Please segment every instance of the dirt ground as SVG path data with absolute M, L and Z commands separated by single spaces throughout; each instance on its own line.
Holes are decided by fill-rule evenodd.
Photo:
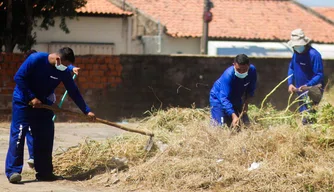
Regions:
M 0 123 L 0 191 L 3 192 L 11 191 L 22 192 L 79 192 L 98 191 L 111 191 L 106 187 L 102 187 L 89 185 L 83 181 L 70 181 L 66 180 L 51 182 L 35 182 L 34 171 L 28 167 L 27 163 L 28 155 L 27 147 L 25 147 L 24 162 L 24 166 L 22 174 L 22 184 L 13 184 L 9 183 L 5 175 L 5 161 L 8 148 L 9 134 L 9 129 L 10 123 Z M 83 141 L 87 138 L 97 140 L 101 140 L 121 134 L 122 130 L 105 125 L 96 123 L 55 123 L 55 130 L 54 151 L 64 150 L 69 147 L 74 146 Z

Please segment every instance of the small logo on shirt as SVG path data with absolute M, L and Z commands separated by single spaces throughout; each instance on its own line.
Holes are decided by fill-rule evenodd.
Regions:
M 57 77 L 51 76 L 49 77 L 53 79 L 59 79 Z
M 300 63 L 300 65 L 306 65 L 306 63 Z
M 244 84 L 244 86 L 246 86 L 251 82 L 247 82 L 249 83 Z

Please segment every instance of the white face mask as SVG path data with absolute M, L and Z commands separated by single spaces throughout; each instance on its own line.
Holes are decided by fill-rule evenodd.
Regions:
M 235 72 L 235 76 L 237 76 L 237 77 L 242 79 L 246 77 L 247 75 L 248 77 L 248 71 L 247 71 L 244 73 L 239 73 L 234 67 Z
M 55 65 L 56 69 L 61 70 L 59 71 L 64 71 L 68 68 L 67 67 L 60 63 L 59 65 L 56 59 L 56 64 Z
M 294 46 L 293 48 L 296 52 L 301 53 L 303 53 L 305 49 L 305 46 Z

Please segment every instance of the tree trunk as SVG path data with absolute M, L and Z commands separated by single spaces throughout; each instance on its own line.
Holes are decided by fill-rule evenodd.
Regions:
M 8 0 L 7 9 L 7 19 L 5 33 L 4 43 L 5 47 L 5 52 L 8 53 L 12 53 L 15 46 L 15 43 L 13 41 L 12 24 L 13 18 L 13 13 L 12 8 L 13 8 L 12 4 L 12 0 Z
M 24 0 L 25 5 L 26 17 L 26 27 L 27 25 L 26 38 L 27 40 L 25 41 L 28 41 L 28 39 L 31 35 L 33 28 L 33 10 L 32 1 L 30 0 Z

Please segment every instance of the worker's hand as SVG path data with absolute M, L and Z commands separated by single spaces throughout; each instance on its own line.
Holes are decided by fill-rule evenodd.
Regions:
M 238 126 L 239 119 L 237 115 L 234 113 L 232 115 L 232 127 L 235 128 Z
M 76 67 L 73 68 L 73 73 L 76 73 L 74 74 L 79 75 L 79 72 L 80 68 Z
M 303 92 L 307 90 L 309 88 L 305 85 L 304 85 L 300 87 L 299 87 L 298 91 L 301 92 Z
M 297 92 L 298 90 L 295 86 L 291 84 L 288 89 L 288 92 L 291 93 Z
M 96 120 L 96 117 L 94 113 L 92 112 L 90 112 L 86 115 L 92 120 Z
M 39 108 L 37 107 L 43 103 L 39 100 L 40 99 L 35 98 L 33 99 L 29 102 L 29 106 L 30 105 L 34 108 Z

